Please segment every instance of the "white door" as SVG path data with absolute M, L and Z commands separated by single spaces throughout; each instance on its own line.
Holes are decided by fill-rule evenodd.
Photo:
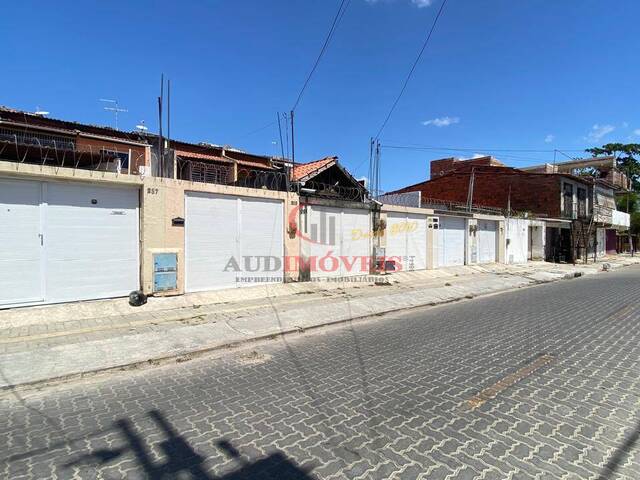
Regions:
M 60 302 L 125 296 L 139 288 L 139 268 L 138 213 L 139 194 L 138 189 L 49 182 L 45 186 L 46 207 L 44 244 L 45 252 L 45 277 L 46 301 Z
M 3 180 L 0 185 L 0 305 L 34 302 L 43 301 L 42 276 L 41 211 L 41 198 L 42 184 L 38 182 Z
M 506 221 L 507 235 L 506 253 L 507 263 L 511 264 L 526 263 L 528 259 L 528 254 L 530 242 L 529 237 L 529 220 L 523 219 L 510 219 Z
M 477 231 L 478 241 L 478 263 L 495 263 L 497 260 L 496 254 L 497 236 L 497 221 L 478 220 L 478 227 Z
M 307 206 L 307 230 L 306 234 L 308 245 L 311 267 L 311 277 L 316 278 L 362 275 L 369 273 L 370 250 L 370 218 L 368 210 L 350 209 L 343 209 L 321 206 Z
M 386 242 L 386 246 L 385 253 L 387 257 L 399 257 L 402 270 L 421 270 L 426 269 L 426 258 L 427 248 L 426 241 L 427 221 L 425 215 L 390 213 L 387 215 Z
M 437 238 L 438 243 L 436 252 L 437 266 L 442 267 L 464 265 L 465 259 L 466 219 L 458 217 L 445 217 L 439 218 L 439 226 Z
M 185 193 L 185 291 L 193 292 L 254 285 L 272 281 L 282 282 L 283 272 L 283 205 L 281 201 L 197 192 Z

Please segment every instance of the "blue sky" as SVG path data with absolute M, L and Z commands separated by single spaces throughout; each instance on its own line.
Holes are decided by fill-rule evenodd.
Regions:
M 156 100 L 161 72 L 172 80 L 172 136 L 186 140 L 230 144 L 256 153 L 279 154 L 277 125 L 254 132 L 275 120 L 277 111 L 289 111 L 316 56 L 338 4 L 338 0 L 146 1 L 22 1 L 3 5 L 2 32 L 5 54 L 0 82 L 0 104 L 26 110 L 45 109 L 54 117 L 100 124 L 113 124 L 112 116 L 103 110 L 98 98 L 116 98 L 130 111 L 120 116 L 120 128 L 131 129 L 142 119 L 153 130 L 157 129 Z M 383 145 L 419 145 L 467 149 L 462 151 L 382 149 L 382 187 L 388 190 L 426 179 L 430 159 L 492 153 L 514 167 L 553 159 L 553 152 L 499 152 L 504 149 L 573 151 L 611 141 L 640 141 L 640 39 L 636 32 L 640 2 L 596 0 L 449 0 L 434 36 L 381 139 Z M 369 137 L 376 134 L 411 65 L 440 4 L 439 0 L 353 0 L 296 112 L 296 158 L 303 162 L 334 154 L 359 177 L 367 173 Z

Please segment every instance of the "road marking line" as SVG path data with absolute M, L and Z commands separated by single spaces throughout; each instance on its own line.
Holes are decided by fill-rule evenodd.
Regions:
M 500 393 L 529 376 L 537 370 L 547 365 L 553 360 L 553 356 L 545 354 L 537 358 L 532 362 L 481 391 L 475 396 L 466 401 L 466 405 L 469 410 L 475 410 L 487 402 L 497 397 Z

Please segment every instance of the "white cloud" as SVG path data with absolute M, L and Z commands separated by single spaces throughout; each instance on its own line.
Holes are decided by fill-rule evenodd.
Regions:
M 625 121 L 626 122 L 622 122 L 622 126 L 623 128 L 627 128 L 629 127 L 629 123 Z
M 438 127 L 444 127 L 459 123 L 460 121 L 459 117 L 452 117 L 447 116 L 443 117 L 435 118 L 434 119 L 423 121 L 422 124 L 426 126 L 430 126 L 430 125 Z
M 605 125 L 594 124 L 585 139 L 591 142 L 598 142 L 605 136 L 615 130 L 615 127 L 607 124 Z
M 635 129 L 633 132 L 634 135 L 639 136 L 640 136 L 640 129 Z
M 544 140 L 545 143 L 552 143 L 554 141 L 555 137 L 555 136 L 551 134 L 547 134 Z

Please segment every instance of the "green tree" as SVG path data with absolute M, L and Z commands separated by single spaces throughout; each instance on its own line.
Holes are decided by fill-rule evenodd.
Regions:
M 607 143 L 601 147 L 597 147 L 586 149 L 585 151 L 595 156 L 606 155 L 615 156 L 618 168 L 624 173 L 629 175 L 632 181 L 632 189 L 635 191 L 640 191 L 640 144 Z

